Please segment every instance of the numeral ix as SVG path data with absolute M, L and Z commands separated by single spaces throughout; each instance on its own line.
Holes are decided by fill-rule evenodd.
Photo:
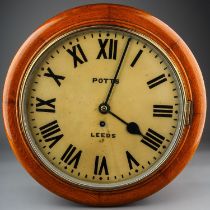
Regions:
M 40 98 L 36 97 L 36 102 L 37 100 L 36 107 L 36 111 L 39 112 L 48 112 L 55 113 L 55 107 L 54 103 L 56 100 L 56 98 L 51 99 L 47 100 L 44 100 Z

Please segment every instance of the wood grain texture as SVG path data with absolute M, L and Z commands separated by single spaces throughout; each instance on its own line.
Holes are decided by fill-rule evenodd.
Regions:
M 192 157 L 200 141 L 205 119 L 206 107 L 205 89 L 203 79 L 198 65 L 190 50 L 178 35 L 164 23 L 147 13 L 130 7 L 111 4 L 99 4 L 79 7 L 64 12 L 49 20 L 45 23 L 30 36 L 17 53 L 9 69 L 5 83 L 3 97 L 3 115 L 6 132 L 11 146 L 18 159 L 29 173 L 41 184 L 51 191 L 65 198 L 88 205 L 111 206 L 125 204 L 146 197 L 159 190 L 165 186 L 178 175 Z M 23 78 L 30 64 L 37 54 L 44 46 L 55 38 L 65 33 L 83 27 L 94 26 L 97 25 L 111 25 L 123 27 L 138 33 L 144 34 L 149 37 L 165 49 L 169 56 L 177 66 L 183 81 L 186 93 L 187 99 L 193 102 L 193 114 L 191 124 L 185 127 L 181 140 L 173 153 L 167 161 L 161 166 L 159 170 L 140 182 L 128 187 L 110 191 L 93 190 L 81 188 L 65 181 L 61 179 L 48 170 L 38 159 L 32 151 L 26 140 L 20 124 L 19 102 L 20 90 Z

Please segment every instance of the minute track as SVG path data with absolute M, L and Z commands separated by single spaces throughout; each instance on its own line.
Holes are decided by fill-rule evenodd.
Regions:
M 146 82 L 164 73 L 166 78 L 169 73 L 174 77 L 169 69 L 163 70 L 167 63 L 160 55 L 155 59 L 156 51 L 153 49 L 151 53 L 147 52 L 152 48 L 149 44 L 144 48 L 145 41 L 139 40 L 132 36 L 127 36 L 127 34 L 118 32 L 116 37 L 112 30 L 108 31 L 101 30 L 99 37 L 99 32 L 82 33 L 77 37 L 67 39 L 52 50 L 46 58 L 48 65 L 44 60 L 34 73 L 42 75 L 35 80 L 39 83 L 30 85 L 32 94 L 34 88 L 36 91 L 33 95 L 28 94 L 34 105 L 29 111 L 35 111 L 37 98 L 42 99 L 42 105 L 37 108 L 50 109 L 50 106 L 55 105 L 56 111 L 53 115 L 46 112 L 30 113 L 38 126 L 37 128 L 33 128 L 38 133 L 40 127 L 52 121 L 49 117 L 49 115 L 53 116 L 59 123 L 60 131 L 50 136 L 53 137 L 63 134 L 64 136 L 50 148 L 49 147 L 56 139 L 46 142 L 42 134 L 37 137 L 37 145 L 49 161 L 62 172 L 65 176 L 95 184 L 109 184 L 114 185 L 119 182 L 135 179 L 151 167 L 159 160 L 166 150 L 171 141 L 165 141 L 156 151 L 145 144 L 141 142 L 145 138 L 148 127 L 159 133 L 167 139 L 171 140 L 170 132 L 175 132 L 170 130 L 166 134 L 156 127 L 157 123 L 153 128 L 149 122 L 145 123 L 144 117 L 148 118 L 147 113 L 153 118 L 153 104 L 158 105 L 172 105 L 177 110 L 180 105 L 174 106 L 179 103 L 179 99 L 173 98 L 172 104 L 170 97 L 168 102 L 151 100 L 149 105 L 147 97 L 155 91 L 164 91 L 167 87 L 167 91 L 175 89 L 176 84 L 170 84 L 169 82 L 159 85 L 151 91 Z M 120 83 L 112 88 L 110 83 L 91 84 L 88 78 L 92 78 L 93 76 L 99 78 L 119 79 Z M 144 74 L 154 70 L 147 68 L 141 67 L 145 65 L 145 56 L 150 56 L 158 64 L 155 69 L 156 74 L 148 74 L 148 77 L 144 77 Z M 88 61 L 81 63 L 67 52 L 68 48 L 72 50 L 74 45 L 76 49 L 76 54 L 80 59 L 84 61 L 77 46 L 80 45 Z M 98 39 L 104 40 L 108 40 L 100 59 L 96 59 L 99 53 L 99 43 Z M 73 145 L 68 154 L 76 148 L 67 162 L 64 162 L 65 158 L 61 161 L 61 157 L 70 145 Z M 117 59 L 107 59 L 113 55 L 114 48 L 109 52 L 110 46 L 114 45 L 114 40 L 118 40 L 117 45 Z M 98 111 L 96 108 L 102 101 L 106 108 L 110 106 L 107 110 L 100 112 L 100 105 Z M 72 158 L 81 150 L 82 152 L 77 165 L 76 159 Z M 116 162 L 111 158 L 119 146 L 121 152 L 117 152 Z M 145 151 L 150 152 L 149 158 L 144 158 L 142 155 Z M 145 110 L 148 106 L 149 112 L 143 110 L 140 106 L 142 104 Z M 141 85 L 144 86 L 146 92 L 141 92 Z M 178 95 L 177 90 L 173 90 L 173 96 Z M 109 144 L 113 144 L 113 151 L 109 148 Z M 56 98 L 56 102 L 47 101 Z M 154 107 L 159 111 L 163 108 Z M 125 103 L 128 98 L 128 103 L 125 107 Z M 171 121 L 168 127 L 172 128 Z M 130 84 L 124 89 L 126 83 Z M 68 161 L 73 161 L 69 166 Z M 113 134 L 116 138 L 110 138 Z M 105 51 L 107 55 L 102 55 Z M 173 126 L 178 124 L 173 122 Z M 156 159 L 153 158 L 155 152 Z M 113 43 L 109 42 L 112 38 Z M 109 99 L 106 105 L 106 99 Z M 123 98 L 120 94 L 124 94 Z M 42 142 L 38 141 L 42 138 Z M 94 135 L 91 136 L 92 131 Z

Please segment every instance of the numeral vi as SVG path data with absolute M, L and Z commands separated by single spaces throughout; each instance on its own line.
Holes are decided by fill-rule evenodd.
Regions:
M 95 160 L 95 164 L 94 173 L 96 175 L 101 175 L 103 172 L 107 175 L 109 175 L 107 164 L 107 162 L 105 157 L 104 155 L 101 159 L 99 156 L 96 156 Z

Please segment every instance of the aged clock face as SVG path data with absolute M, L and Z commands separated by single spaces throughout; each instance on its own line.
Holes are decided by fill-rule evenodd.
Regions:
M 36 58 L 26 74 L 22 90 L 22 99 L 20 105 L 22 116 L 22 124 L 29 143 L 35 154 L 46 167 L 64 179 L 83 186 L 97 188 L 112 188 L 127 185 L 140 180 L 149 175 L 164 163 L 179 141 L 184 122 L 184 95 L 182 83 L 176 69 L 168 57 L 160 47 L 142 35 L 132 33 L 119 28 L 102 27 L 98 28 L 84 29 L 61 36 L 45 47 Z

